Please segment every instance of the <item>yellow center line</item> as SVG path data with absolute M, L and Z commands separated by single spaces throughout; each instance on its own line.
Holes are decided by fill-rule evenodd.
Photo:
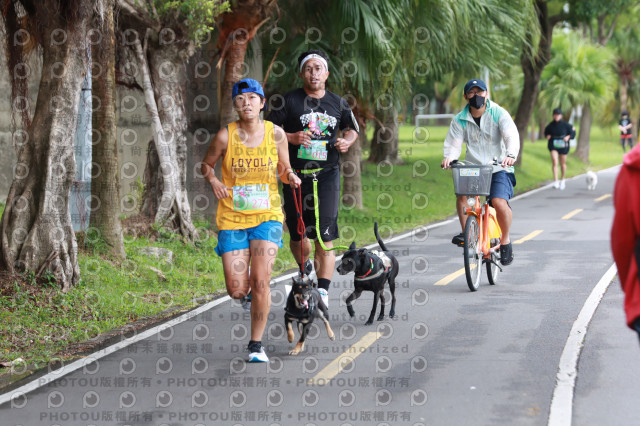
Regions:
M 307 385 L 323 385 L 329 383 L 330 380 L 338 374 L 358 356 L 362 353 L 366 352 L 367 348 L 373 344 L 381 335 L 381 333 L 373 332 L 369 332 L 362 337 L 359 341 L 355 343 L 323 369 L 312 378 L 307 381 Z
M 446 285 L 450 283 L 452 281 L 465 273 L 465 269 L 461 268 L 455 272 L 446 276 L 434 284 L 435 285 Z M 472 269 L 476 267 L 476 265 L 472 263 L 471 267 Z
M 536 230 L 534 231 L 522 238 L 518 240 L 513 242 L 513 244 L 520 244 L 526 241 L 530 240 L 534 238 L 543 232 L 543 230 Z
M 462 268 L 450 274 L 437 281 L 434 285 L 441 286 L 448 284 L 465 273 L 465 269 Z M 518 240 L 513 242 L 513 244 L 520 244 L 526 241 L 530 240 L 534 238 L 543 232 L 543 230 L 535 230 L 526 236 Z M 562 219 L 569 217 L 583 210 L 581 208 L 570 213 Z M 472 264 L 471 267 L 472 269 L 476 267 L 476 264 Z
M 605 194 L 599 197 L 594 200 L 595 202 L 599 202 L 611 197 L 613 195 L 611 194 Z
M 560 219 L 566 220 L 569 219 L 575 215 L 583 211 L 583 209 L 575 209 L 564 216 Z

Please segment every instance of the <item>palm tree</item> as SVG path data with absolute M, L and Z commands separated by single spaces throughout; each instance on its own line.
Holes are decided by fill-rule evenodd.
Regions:
M 593 119 L 591 112 L 592 108 L 601 108 L 614 93 L 610 88 L 615 85 L 614 64 L 614 57 L 610 50 L 604 47 L 595 45 L 584 39 L 574 32 L 567 34 L 556 32 L 552 49 L 552 57 L 543 74 L 543 78 L 547 80 L 546 87 L 542 100 L 549 106 L 560 106 L 566 108 L 573 106 L 582 106 L 582 112 L 577 147 L 575 155 L 585 163 L 589 161 L 590 130 Z
M 640 30 L 634 25 L 623 28 L 615 32 L 611 40 L 611 44 L 616 53 L 616 71 L 619 77 L 620 83 L 619 91 L 620 109 L 622 111 L 629 110 L 629 87 L 635 80 L 635 73 L 640 66 Z

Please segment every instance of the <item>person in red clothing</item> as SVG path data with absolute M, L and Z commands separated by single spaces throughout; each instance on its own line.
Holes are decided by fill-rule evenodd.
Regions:
M 640 190 L 640 147 L 637 146 L 624 156 L 623 164 L 616 181 L 614 192 L 614 203 L 615 211 L 613 224 L 611 232 L 611 241 L 613 257 L 617 266 L 619 278 L 625 295 L 624 305 L 628 326 L 638 332 L 640 339 L 640 278 L 639 274 L 640 254 Z

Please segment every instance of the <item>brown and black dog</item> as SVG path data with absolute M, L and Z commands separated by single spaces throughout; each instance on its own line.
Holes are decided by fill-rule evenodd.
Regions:
M 331 328 L 328 320 L 329 316 L 328 310 L 324 303 L 317 289 L 313 287 L 313 282 L 307 278 L 295 277 L 293 279 L 292 288 L 287 300 L 284 319 L 287 332 L 288 341 L 292 343 L 294 339 L 294 333 L 292 327 L 292 322 L 297 321 L 300 338 L 293 350 L 288 353 L 291 355 L 296 355 L 304 349 L 305 340 L 310 326 L 316 318 L 320 318 L 324 323 L 330 340 L 335 340 L 335 335 Z

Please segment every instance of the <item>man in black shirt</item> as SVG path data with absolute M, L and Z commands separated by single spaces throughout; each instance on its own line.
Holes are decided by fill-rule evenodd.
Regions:
M 554 180 L 554 188 L 564 190 L 565 186 L 566 158 L 570 147 L 569 140 L 575 137 L 575 127 L 569 123 L 562 120 L 562 112 L 560 108 L 553 109 L 553 121 L 546 126 L 544 133 L 548 141 L 548 149 L 550 153 L 552 161 L 552 168 Z M 561 170 L 561 181 L 558 180 L 558 161 L 560 162 Z
M 340 182 L 339 163 L 340 153 L 347 151 L 357 138 L 359 129 L 354 116 L 346 100 L 325 89 L 325 83 L 329 75 L 327 54 L 318 50 L 303 52 L 298 59 L 299 75 L 303 82 L 303 86 L 285 94 L 283 103 L 270 111 L 268 120 L 282 127 L 287 135 L 291 166 L 302 180 L 303 219 L 305 223 L 307 237 L 302 242 L 297 229 L 297 213 L 291 188 L 283 185 L 283 200 L 287 226 L 290 234 L 290 248 L 298 264 L 303 265 L 306 273 L 311 273 L 312 267 L 309 257 L 312 248 L 309 239 L 315 240 L 315 258 L 317 269 L 318 289 L 328 307 L 328 291 L 335 264 L 335 255 L 333 251 L 325 251 L 317 238 L 321 238 L 327 248 L 333 248 L 332 241 L 339 237 L 337 219 L 340 196 Z M 315 206 L 317 202 L 319 213 L 319 230 L 316 229 Z M 317 179 L 317 199 L 314 198 L 313 179 Z M 302 243 L 305 257 L 300 259 Z M 338 137 L 339 130 L 343 132 L 342 137 Z
M 625 146 L 627 142 L 631 148 L 633 148 L 632 125 L 632 123 L 627 112 L 623 111 L 621 115 L 621 118 L 619 122 L 619 127 L 621 134 L 621 143 L 623 152 L 626 152 Z

